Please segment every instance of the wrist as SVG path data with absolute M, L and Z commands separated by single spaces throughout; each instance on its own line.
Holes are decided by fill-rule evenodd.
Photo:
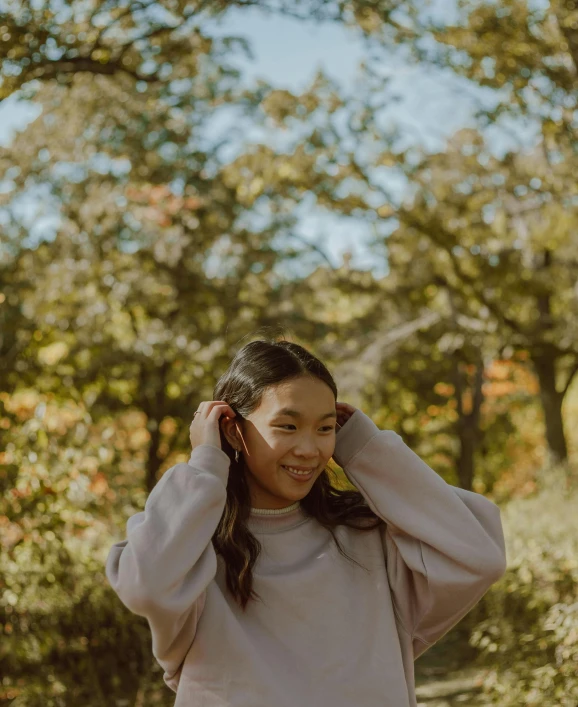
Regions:
M 344 468 L 367 443 L 373 437 L 381 431 L 371 419 L 360 410 L 358 408 L 351 416 L 343 428 L 339 430 L 336 436 L 336 444 L 333 456 L 338 465 Z
M 189 457 L 188 465 L 199 471 L 212 473 L 216 475 L 220 478 L 224 485 L 226 485 L 228 478 L 230 463 L 230 458 L 222 449 L 214 445 L 208 443 L 204 443 L 193 448 Z

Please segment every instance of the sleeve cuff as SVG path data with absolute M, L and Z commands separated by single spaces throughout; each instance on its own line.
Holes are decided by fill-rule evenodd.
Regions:
M 216 475 L 222 482 L 225 487 L 227 485 L 230 463 L 230 458 L 223 450 L 209 444 L 201 444 L 193 449 L 189 458 L 188 465 L 201 472 L 207 472 Z
M 336 435 L 336 444 L 333 458 L 341 468 L 344 468 L 367 443 L 373 437 L 381 431 L 371 419 L 358 408 Z

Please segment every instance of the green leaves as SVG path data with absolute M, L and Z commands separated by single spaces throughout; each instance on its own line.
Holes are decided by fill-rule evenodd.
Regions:
M 471 643 L 481 650 L 481 663 L 485 668 L 484 692 L 491 704 L 499 704 L 507 707 L 524 704 L 555 704 L 561 707 L 573 707 L 578 696 L 578 682 L 575 665 L 578 654 L 578 616 L 576 610 L 578 599 L 578 572 L 575 519 L 572 509 L 576 502 L 576 491 L 565 492 L 561 472 L 555 470 L 548 478 L 548 486 L 533 498 L 510 503 L 503 513 L 510 562 L 507 573 L 485 598 L 471 619 L 472 626 Z

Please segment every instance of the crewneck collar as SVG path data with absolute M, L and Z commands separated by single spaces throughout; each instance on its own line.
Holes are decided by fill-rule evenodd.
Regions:
M 309 517 L 303 510 L 299 501 L 285 508 L 281 509 L 265 509 L 251 508 L 248 524 L 252 531 L 260 533 L 273 533 L 285 531 L 298 526 L 305 522 Z
M 284 508 L 280 509 L 271 509 L 251 508 L 251 513 L 258 515 L 271 515 L 284 514 L 292 511 L 299 507 L 300 503 L 301 502 L 297 501 L 296 502 Z

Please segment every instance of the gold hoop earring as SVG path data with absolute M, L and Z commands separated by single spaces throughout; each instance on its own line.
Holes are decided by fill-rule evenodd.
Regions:
M 238 462 L 239 460 L 239 451 L 237 448 L 235 451 L 235 461 Z

